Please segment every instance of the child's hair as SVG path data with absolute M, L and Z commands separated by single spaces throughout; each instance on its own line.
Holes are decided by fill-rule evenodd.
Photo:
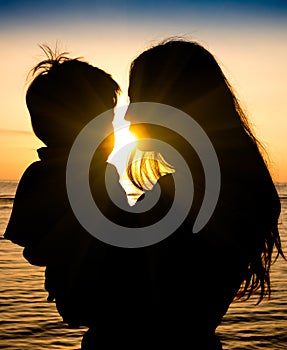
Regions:
M 26 102 L 30 115 L 33 129 L 37 137 L 43 141 L 46 145 L 70 145 L 82 128 L 91 120 L 105 111 L 113 108 L 117 102 L 117 97 L 120 91 L 119 85 L 113 80 L 111 76 L 102 70 L 93 66 L 79 58 L 73 58 L 66 57 L 67 53 L 58 53 L 56 48 L 54 53 L 48 46 L 44 45 L 41 48 L 48 58 L 40 62 L 31 70 L 33 81 L 29 86 L 26 95 Z

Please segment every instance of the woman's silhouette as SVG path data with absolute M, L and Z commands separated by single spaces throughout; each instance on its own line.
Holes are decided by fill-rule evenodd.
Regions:
M 189 166 L 194 180 L 194 200 L 187 218 L 171 236 L 156 245 L 144 249 L 152 262 L 152 269 L 155 277 L 153 282 L 161 297 L 155 303 L 155 310 L 162 310 L 154 317 L 158 322 L 158 334 L 163 334 L 163 328 L 169 331 L 161 339 L 163 343 L 184 344 L 191 349 L 219 349 L 220 345 L 215 336 L 215 332 L 230 304 L 235 298 L 244 300 L 256 294 L 259 302 L 271 293 L 270 276 L 270 268 L 274 254 L 276 259 L 279 255 L 283 256 L 278 229 L 278 220 L 280 212 L 280 201 L 263 156 L 263 148 L 254 135 L 230 85 L 213 55 L 198 43 L 181 40 L 168 40 L 140 54 L 131 64 L 129 90 L 130 102 L 153 102 L 172 106 L 186 113 L 202 127 L 213 144 L 218 157 L 221 174 L 221 189 L 218 202 L 213 215 L 202 231 L 195 236 L 191 230 L 203 198 L 205 182 L 201 162 L 194 149 L 177 134 L 168 129 L 153 125 L 139 125 L 145 122 L 145 116 L 131 112 L 132 105 L 125 118 L 132 123 L 131 128 L 139 138 L 139 147 L 144 151 L 140 167 L 134 165 L 132 156 L 128 171 L 132 182 L 139 188 L 145 191 L 147 177 L 159 178 L 162 174 L 159 167 L 154 167 L 160 154 L 178 172 L 182 172 L 178 164 L 165 149 L 152 142 L 141 142 L 140 138 L 155 138 L 168 143 L 180 152 Z M 165 203 L 172 202 L 171 175 L 165 175 L 158 181 L 166 198 Z M 191 184 L 188 179 L 184 179 L 187 192 L 192 191 Z M 152 175 L 146 170 L 152 168 Z M 145 158 L 145 151 L 149 152 Z M 154 214 L 160 215 L 160 211 Z

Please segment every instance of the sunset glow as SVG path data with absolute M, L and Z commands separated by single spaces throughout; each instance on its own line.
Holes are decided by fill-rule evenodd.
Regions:
M 58 14 L 66 12 L 57 11 L 57 16 L 52 15 L 53 5 L 47 11 L 40 11 L 38 17 L 29 15 L 29 7 L 22 6 L 21 10 L 0 13 L 0 39 L 1 43 L 0 88 L 1 103 L 0 108 L 0 161 L 1 169 L 0 178 L 19 179 L 26 167 L 37 158 L 36 150 L 42 144 L 33 134 L 27 109 L 25 104 L 26 78 L 31 68 L 44 58 L 38 45 L 44 43 L 54 48 L 56 41 L 60 50 L 69 52 L 71 57 L 82 57 L 87 61 L 111 74 L 121 87 L 122 93 L 118 105 L 126 105 L 128 101 L 127 97 L 129 66 L 133 59 L 144 50 L 158 42 L 171 36 L 182 36 L 187 39 L 199 41 L 214 54 L 235 91 L 238 98 L 251 123 L 256 134 L 267 150 L 270 160 L 270 169 L 275 181 L 287 181 L 287 145 L 285 136 L 287 128 L 286 116 L 287 112 L 286 102 L 287 76 L 286 64 L 287 56 L 287 29 L 284 11 L 274 12 L 275 8 L 252 8 L 248 11 L 244 8 L 238 9 L 226 8 L 222 11 L 216 10 L 212 6 L 202 9 L 186 4 L 178 4 L 175 9 L 152 6 L 153 11 L 149 12 L 150 4 L 141 12 L 141 17 L 133 14 L 133 10 L 127 5 L 124 11 L 118 12 L 114 9 L 107 7 L 87 11 L 83 8 L 67 13 L 63 18 Z M 117 138 L 115 151 L 123 141 L 131 142 L 128 134 L 122 131 Z M 18 132 L 26 132 L 25 142 Z M 119 128 L 119 122 L 114 127 Z
M 107 1 L 91 0 L 6 0 L 0 2 L 0 234 L 1 246 L 0 253 L 2 310 L 0 350 L 50 350 L 131 348 L 155 346 L 160 347 L 215 349 L 283 349 L 287 342 L 287 271 L 286 267 L 287 245 L 287 0 L 144 0 Z M 252 132 L 262 147 L 262 152 L 273 181 L 252 146 L 233 122 L 232 101 L 218 86 L 217 68 L 206 55 L 189 60 L 189 54 L 178 51 L 153 50 L 140 54 L 169 40 L 182 40 L 200 44 L 215 58 L 234 94 Z M 45 61 L 48 69 L 55 61 L 43 53 L 42 46 L 69 59 L 79 59 L 107 73 L 102 83 L 94 69 L 94 76 L 77 69 L 68 70 L 66 83 L 62 68 L 55 64 L 57 84 L 43 93 L 36 81 L 30 104 L 25 93 L 35 77 L 31 71 Z M 29 109 L 42 129 L 46 145 L 34 134 Z M 155 101 L 173 105 L 161 114 L 156 111 Z M 236 290 L 244 288 L 245 295 L 237 301 Z M 185 110 L 183 122 L 174 107 Z M 50 80 L 54 70 L 37 82 Z M 107 75 L 118 84 L 108 83 Z M 258 303 L 261 292 L 265 299 Z
M 109 158 L 109 162 L 113 163 L 117 167 L 120 174 L 124 173 L 127 163 L 129 154 L 136 145 L 136 138 L 129 130 L 129 125 L 127 125 L 120 128 L 115 128 L 115 145 L 113 151 L 110 155 Z

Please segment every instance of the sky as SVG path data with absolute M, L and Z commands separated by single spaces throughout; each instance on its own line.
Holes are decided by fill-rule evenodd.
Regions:
M 275 181 L 287 181 L 287 105 L 286 101 L 287 83 L 287 1 L 254 1 L 250 0 L 232 1 L 170 1 L 166 0 L 152 1 L 96 1 L 88 0 L 56 1 L 52 0 L 32 1 L 18 0 L 6 1 L 0 0 L 0 97 L 0 179 L 18 179 L 29 164 L 37 159 L 36 149 L 43 145 L 33 134 L 28 113 L 25 105 L 26 79 L 29 70 L 44 58 L 38 44 L 45 43 L 54 48 L 56 44 L 64 51 L 68 51 L 72 57 L 82 56 L 90 63 L 103 69 L 112 75 L 124 91 L 121 103 L 126 100 L 129 66 L 132 60 L 145 49 L 168 37 L 179 36 L 199 42 L 215 56 L 234 89 L 239 100 L 251 123 L 256 134 L 268 152 L 271 172 Z

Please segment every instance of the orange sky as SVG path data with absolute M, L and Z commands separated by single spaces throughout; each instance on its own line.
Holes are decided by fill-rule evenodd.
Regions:
M 37 45 L 43 43 L 53 46 L 57 40 L 62 50 L 70 52 L 72 56 L 83 56 L 91 63 L 100 67 L 113 75 L 126 94 L 129 64 L 139 53 L 157 41 L 173 35 L 183 35 L 187 38 L 199 41 L 216 56 L 235 90 L 257 134 L 269 153 L 271 170 L 276 181 L 287 181 L 287 105 L 286 101 L 287 83 L 287 25 L 265 24 L 256 23 L 242 26 L 236 25 L 227 28 L 218 24 L 217 26 L 207 26 L 195 21 L 192 26 L 188 20 L 171 23 L 159 23 L 152 26 L 151 23 L 131 23 L 122 25 L 118 22 L 109 25 L 86 22 L 72 28 L 69 24 L 63 24 L 39 27 L 36 31 L 33 26 L 7 28 L 0 31 L 1 56 L 0 75 L 0 94 L 1 98 L 0 111 L 0 179 L 19 179 L 25 168 L 33 161 L 37 159 L 36 149 L 43 144 L 32 135 L 29 117 L 25 104 L 25 79 L 28 72 L 43 57 Z

